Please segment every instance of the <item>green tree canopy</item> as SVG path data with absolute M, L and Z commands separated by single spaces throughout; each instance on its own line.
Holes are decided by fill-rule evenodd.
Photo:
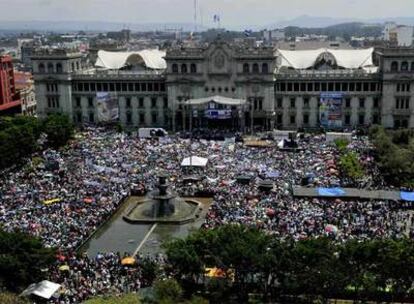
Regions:
M 0 230 L 0 286 L 3 286 L 12 291 L 18 291 L 26 287 L 30 284 L 44 279 L 44 274 L 41 270 L 47 268 L 54 260 L 54 255 L 55 251 L 52 249 L 44 248 L 40 240 L 25 234 L 18 232 L 14 233 L 10 233 Z

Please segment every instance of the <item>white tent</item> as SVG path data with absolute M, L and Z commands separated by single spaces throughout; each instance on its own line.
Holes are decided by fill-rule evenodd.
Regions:
M 45 299 L 50 299 L 57 291 L 61 286 L 62 285 L 46 280 L 45 280 L 38 283 L 31 284 L 28 288 L 23 291 L 21 295 L 24 296 L 28 296 L 33 294 L 37 296 L 41 297 Z
M 314 50 L 296 50 L 298 51 L 284 50 L 280 49 L 277 51 L 281 58 L 280 66 L 291 67 L 295 69 L 307 69 L 313 67 L 320 56 L 325 53 L 332 55 L 335 59 L 337 65 L 346 69 L 355 69 L 373 66 L 372 55 L 375 48 L 361 49 L 339 50 L 333 49 L 321 48 Z
M 192 156 L 190 157 L 184 158 L 181 163 L 181 166 L 184 167 L 192 166 L 193 167 L 205 167 L 207 164 L 208 160 L 209 159 L 196 156 Z
M 166 69 L 167 66 L 164 57 L 166 56 L 166 52 L 155 49 L 149 50 L 143 50 L 135 52 L 112 52 L 101 50 L 98 51 L 98 58 L 94 66 L 107 69 L 117 70 L 122 68 L 129 64 L 138 64 L 142 63 L 148 68 L 157 70 L 161 70 Z
M 192 99 L 185 101 L 185 104 L 192 105 L 200 105 L 205 104 L 210 102 L 214 102 L 218 104 L 229 105 L 244 105 L 247 101 L 243 99 L 237 99 L 225 97 L 217 95 L 216 96 L 212 96 L 204 98 Z

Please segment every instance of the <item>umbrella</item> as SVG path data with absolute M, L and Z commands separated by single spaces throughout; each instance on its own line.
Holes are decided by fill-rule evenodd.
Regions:
M 327 226 L 326 224 L 325 231 L 325 232 L 335 234 L 335 236 L 338 232 L 338 230 L 337 226 L 329 224 Z
M 131 257 L 125 257 L 127 258 L 123 258 L 121 262 L 122 265 L 134 265 L 136 262 L 135 258 Z
M 69 271 L 70 267 L 67 265 L 63 265 L 59 267 L 59 270 L 62 271 Z
M 272 208 L 267 208 L 266 211 L 266 215 L 270 217 L 273 217 L 275 214 L 275 210 L 271 209 Z
M 88 198 L 84 198 L 84 203 L 88 203 L 88 204 L 93 202 L 93 198 L 87 197 Z
M 66 257 L 64 255 L 60 254 L 56 256 L 59 261 L 65 261 L 66 259 Z

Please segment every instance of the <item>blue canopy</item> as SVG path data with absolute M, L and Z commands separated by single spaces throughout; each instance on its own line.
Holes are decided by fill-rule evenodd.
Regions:
M 266 173 L 266 177 L 269 178 L 278 178 L 280 175 L 279 171 L 269 171 Z
M 318 195 L 322 196 L 337 197 L 342 196 L 346 193 L 345 192 L 343 189 L 337 187 L 335 188 L 317 188 L 318 194 Z
M 414 202 L 414 192 L 407 192 L 401 191 L 400 194 L 401 199 L 407 201 Z

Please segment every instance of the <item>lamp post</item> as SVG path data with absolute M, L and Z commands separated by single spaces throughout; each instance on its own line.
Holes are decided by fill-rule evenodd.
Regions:
M 254 119 L 254 105 L 257 98 L 257 93 L 258 93 L 260 89 L 258 85 L 253 85 L 251 89 L 253 93 L 254 97 L 255 98 L 251 99 L 251 114 L 250 121 L 251 127 L 250 125 L 251 131 L 251 135 L 253 135 Z

